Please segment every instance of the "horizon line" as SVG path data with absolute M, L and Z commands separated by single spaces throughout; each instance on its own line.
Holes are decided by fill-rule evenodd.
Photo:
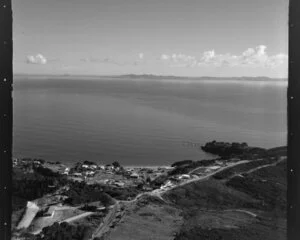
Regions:
M 199 78 L 207 78 L 224 79 L 228 79 L 247 78 L 251 79 L 264 78 L 269 79 L 284 80 L 288 80 L 288 77 L 278 77 L 258 76 L 233 76 L 227 77 L 207 76 L 186 76 L 166 75 L 146 74 L 131 74 L 133 73 L 125 74 L 106 74 L 101 75 L 83 74 L 66 74 L 68 73 L 60 74 L 46 74 L 26 73 L 13 73 L 13 76 L 46 76 L 67 77 L 119 77 L 134 76 L 139 77 L 143 76 L 154 77 L 165 77 L 184 78 L 188 78 L 192 79 Z

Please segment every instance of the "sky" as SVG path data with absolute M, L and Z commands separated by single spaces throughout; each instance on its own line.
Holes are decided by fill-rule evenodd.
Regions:
M 41 74 L 102 75 L 139 74 L 171 75 L 182 76 L 208 76 L 225 77 L 250 76 L 287 77 L 288 45 L 288 0 L 154 0 L 12 0 L 13 13 L 14 73 L 19 74 Z

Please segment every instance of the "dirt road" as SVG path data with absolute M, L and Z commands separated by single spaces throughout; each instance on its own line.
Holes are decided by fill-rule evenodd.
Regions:
M 97 230 L 94 232 L 91 239 L 97 238 L 95 237 L 101 238 L 101 237 L 105 232 L 109 231 L 110 227 L 109 227 L 115 218 L 116 216 L 116 214 L 120 207 L 119 204 L 119 202 L 117 202 L 110 211 L 105 218 L 103 222 L 104 223 L 101 223 Z
M 84 218 L 93 214 L 95 213 L 93 212 L 86 212 L 84 213 L 83 213 L 79 215 L 69 218 L 59 222 L 59 223 L 64 222 L 68 222 L 68 223 L 78 220 L 82 218 Z

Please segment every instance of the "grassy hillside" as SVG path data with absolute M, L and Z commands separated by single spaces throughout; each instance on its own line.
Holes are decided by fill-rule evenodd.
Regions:
M 269 240 L 275 239 L 280 240 L 286 239 L 286 160 L 285 160 L 272 167 L 272 165 L 260 168 L 258 162 L 242 165 L 224 173 L 220 172 L 217 178 L 213 177 L 207 180 L 190 183 L 174 189 L 163 196 L 177 207 L 183 211 L 184 223 L 174 240 L 212 239 L 229 240 L 235 239 L 242 240 L 258 239 Z M 261 161 L 261 167 L 270 161 Z M 240 173 L 244 173 L 239 176 L 232 176 Z

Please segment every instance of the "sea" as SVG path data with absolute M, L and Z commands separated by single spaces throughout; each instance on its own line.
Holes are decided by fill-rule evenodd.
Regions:
M 93 161 L 99 164 L 108 164 L 116 161 L 125 166 L 166 166 L 181 160 L 198 160 L 209 159 L 215 156 L 204 153 L 199 147 L 209 141 L 244 142 L 251 146 L 270 148 L 287 144 L 287 82 L 281 81 L 260 81 L 196 79 L 177 79 L 163 78 L 155 79 L 105 76 L 101 77 L 81 76 L 39 76 L 19 75 L 14 77 L 13 91 L 13 158 L 39 158 L 49 161 L 59 161 L 67 165 L 72 165 L 77 162 L 86 160 Z

